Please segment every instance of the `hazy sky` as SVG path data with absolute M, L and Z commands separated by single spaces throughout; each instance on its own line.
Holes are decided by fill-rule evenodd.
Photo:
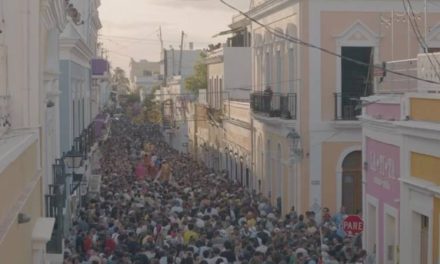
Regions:
M 227 29 L 235 12 L 222 5 L 219 0 L 102 0 L 99 11 L 103 27 L 100 31 L 100 41 L 104 42 L 104 47 L 109 50 L 109 56 L 113 67 L 119 66 L 128 71 L 130 56 L 136 60 L 145 59 L 158 62 L 160 54 L 160 43 L 157 30 L 162 26 L 162 33 L 165 49 L 172 45 L 177 49 L 180 44 L 180 37 L 182 29 L 186 34 L 184 41 L 184 47 L 188 47 L 188 42 L 194 42 L 195 48 L 204 48 L 211 43 L 224 42 L 224 37 L 211 38 L 217 33 Z M 228 0 L 226 1 L 245 11 L 249 6 L 249 0 Z

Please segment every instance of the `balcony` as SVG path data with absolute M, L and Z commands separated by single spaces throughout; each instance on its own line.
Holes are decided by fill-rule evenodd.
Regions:
M 359 95 L 353 95 L 353 96 L 340 93 L 334 93 L 335 107 L 334 111 L 335 113 L 335 117 L 334 117 L 336 121 L 354 121 L 358 120 L 357 116 L 361 115 L 360 99 Z
M 289 93 L 285 94 L 277 93 L 273 93 L 272 95 L 268 95 L 263 92 L 255 92 L 251 94 L 251 108 L 254 113 L 262 114 L 266 115 L 270 117 L 276 117 L 284 119 L 292 120 L 296 120 L 297 116 L 297 97 L 295 93 Z

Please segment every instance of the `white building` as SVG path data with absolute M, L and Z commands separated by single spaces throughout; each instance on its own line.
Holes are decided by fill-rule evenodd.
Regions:
M 58 36 L 67 23 L 66 14 L 66 1 L 62 0 L 41 1 L 4 0 L 0 2 L 0 102 L 0 214 L 0 254 L 2 263 L 47 263 L 46 244 L 50 240 L 55 223 L 55 218 L 45 217 L 53 207 L 45 203 L 48 196 L 61 198 L 52 192 L 50 185 L 59 183 L 60 179 L 52 175 L 52 164 L 59 155 L 58 121 L 59 115 L 57 108 L 59 104 L 58 97 L 59 93 L 58 84 L 59 65 L 58 60 Z
M 188 130 L 189 108 L 189 102 L 195 99 L 195 97 L 186 91 L 183 84 L 184 80 L 179 76 L 175 76 L 174 78 L 168 80 L 167 86 L 161 87 L 161 92 L 160 96 L 163 110 L 163 119 L 165 138 L 170 146 L 179 151 L 185 154 L 188 150 Z
M 172 49 L 164 49 L 161 54 L 160 73 L 163 77 L 163 84 L 166 85 L 167 80 L 175 76 L 180 76 L 184 79 L 189 76 L 193 74 L 194 66 L 200 59 L 201 50 L 193 50 L 192 48 L 188 50 L 177 50 L 170 48 Z
M 93 121 L 98 113 L 101 102 L 94 102 L 99 100 L 92 84 L 92 59 L 96 57 L 98 49 L 97 43 L 98 31 L 102 26 L 99 18 L 98 7 L 102 4 L 100 0 L 83 1 L 79 0 L 71 0 L 66 12 L 71 15 L 67 24 L 60 37 L 59 49 L 60 53 L 60 77 L 59 84 L 61 93 L 59 98 L 60 124 L 60 143 L 59 150 L 63 157 L 68 152 L 74 149 L 82 154 L 83 161 L 80 167 L 66 172 L 69 176 L 65 180 L 67 200 L 65 204 L 63 223 L 64 231 L 67 232 L 82 196 L 86 194 L 86 184 L 92 168 L 90 161 L 91 144 L 94 140 L 94 127 Z

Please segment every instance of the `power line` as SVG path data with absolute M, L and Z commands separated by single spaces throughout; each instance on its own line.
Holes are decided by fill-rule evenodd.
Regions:
M 390 70 L 385 67 L 368 63 L 347 57 L 332 51 L 310 43 L 304 41 L 300 39 L 287 34 L 281 34 L 276 31 L 270 27 L 266 25 L 251 17 L 239 9 L 227 3 L 223 0 L 220 0 L 223 4 L 236 11 L 243 15 L 245 17 L 259 25 L 264 28 L 269 32 L 278 37 L 294 43 L 299 44 L 303 46 L 319 50 L 320 51 L 339 58 L 362 66 L 371 67 L 383 70 L 385 72 L 393 73 L 393 74 L 425 82 L 435 84 L 440 84 L 440 82 L 434 81 L 407 74 L 396 71 Z
M 99 36 L 102 38 L 109 39 L 114 39 L 131 41 L 148 42 L 153 42 L 158 43 L 158 41 L 157 39 L 147 38 L 138 38 L 125 36 L 109 35 L 100 34 Z M 180 39 L 179 41 L 171 40 L 173 41 L 168 40 L 164 40 L 164 42 L 175 44 L 180 44 Z M 212 44 L 211 42 L 207 42 L 197 41 L 198 42 L 190 41 L 196 44 Z

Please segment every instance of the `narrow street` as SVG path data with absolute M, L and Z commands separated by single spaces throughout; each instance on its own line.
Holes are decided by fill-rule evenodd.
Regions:
M 290 214 L 281 217 L 275 209 L 265 199 L 258 195 L 252 195 L 240 186 L 230 182 L 225 175 L 216 175 L 207 168 L 198 164 L 187 156 L 178 153 L 163 142 L 159 128 L 147 125 L 133 125 L 126 116 L 112 120 L 110 137 L 101 145 L 102 158 L 101 165 L 103 180 L 99 198 L 86 198 L 71 231 L 71 235 L 65 244 L 70 249 L 65 256 L 65 263 L 81 263 L 87 260 L 91 263 L 294 263 L 320 263 L 321 256 L 328 263 L 338 263 L 334 257 L 347 259 L 347 263 L 355 263 L 365 257 L 365 252 L 358 250 L 357 240 L 336 238 L 337 230 L 335 221 L 340 221 L 340 214 L 336 214 L 332 217 L 324 212 L 322 225 L 318 225 L 313 213 L 308 212 L 306 216 L 298 215 L 293 208 Z

